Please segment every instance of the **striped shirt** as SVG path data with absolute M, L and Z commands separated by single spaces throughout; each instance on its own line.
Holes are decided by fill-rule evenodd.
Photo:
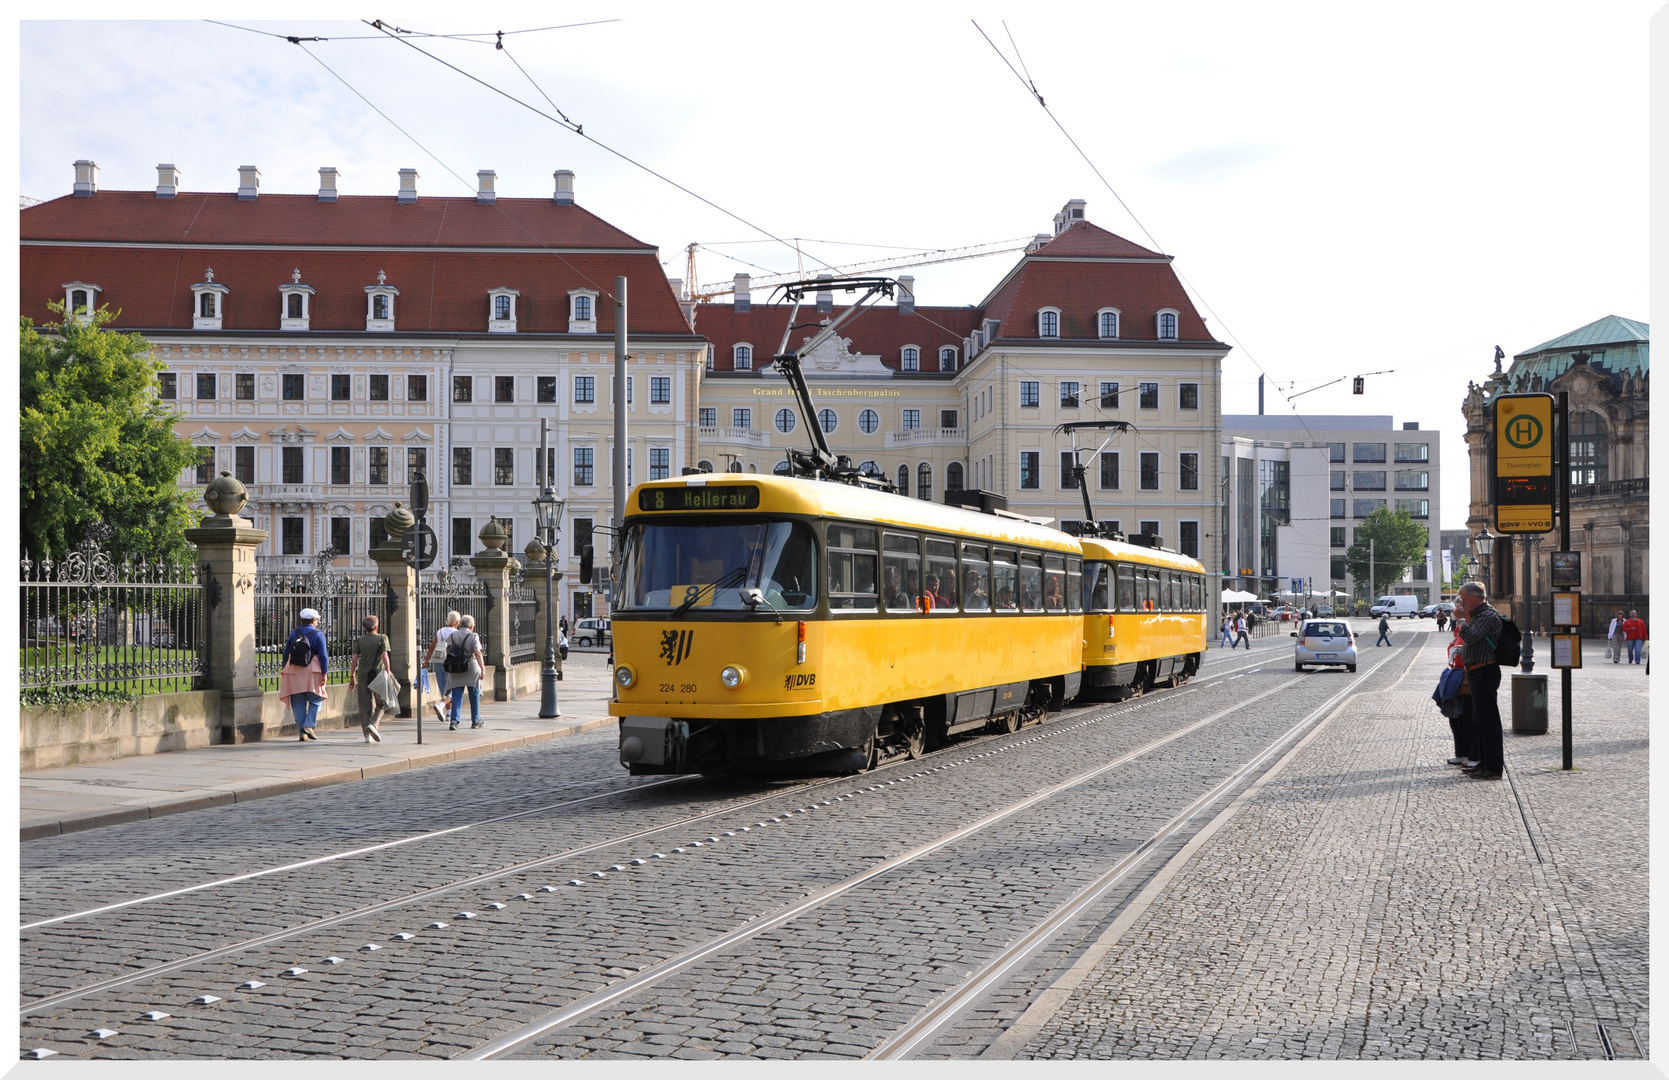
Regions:
M 1496 664 L 1496 647 L 1503 631 L 1503 620 L 1495 609 L 1485 602 L 1471 612 L 1459 630 L 1463 643 L 1462 658 L 1466 667 L 1471 668 L 1484 664 Z

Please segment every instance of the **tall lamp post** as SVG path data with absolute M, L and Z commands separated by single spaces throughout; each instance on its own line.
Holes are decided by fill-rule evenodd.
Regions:
M 539 718 L 552 719 L 560 717 L 557 693 L 558 670 L 556 665 L 557 649 L 556 613 L 553 596 L 554 582 L 554 562 L 559 546 L 561 519 L 565 503 L 555 492 L 554 487 L 548 481 L 538 497 L 533 500 L 537 527 L 545 549 L 545 595 L 546 647 L 543 666 L 541 670 L 541 702 Z

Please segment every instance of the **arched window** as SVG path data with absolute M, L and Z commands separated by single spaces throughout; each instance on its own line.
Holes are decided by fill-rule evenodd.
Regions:
M 897 493 L 907 497 L 910 493 L 910 468 L 906 465 L 899 465 L 897 473 Z
M 1058 309 L 1045 308 L 1038 311 L 1038 332 L 1040 337 L 1049 338 L 1059 337 L 1059 326 L 1060 314 Z
M 778 431 L 785 434 L 792 432 L 795 428 L 797 421 L 793 410 L 786 408 L 782 408 L 775 413 L 775 425 Z
M 939 348 L 939 365 L 941 371 L 955 371 L 957 366 L 957 349 L 951 345 Z
M 901 355 L 901 370 L 906 371 L 918 371 L 920 366 L 919 360 L 920 352 L 918 348 L 913 346 L 908 346 L 903 348 Z
M 834 410 L 824 407 L 818 414 L 819 425 L 825 434 L 831 434 L 835 432 L 838 426 L 838 417 Z
M 727 471 L 733 473 L 740 473 L 743 471 L 743 467 L 739 461 L 732 461 L 729 466 Z
M 589 321 L 592 317 L 592 301 L 590 297 L 585 295 L 575 295 L 574 300 L 574 320 L 579 321 Z
M 952 462 L 947 465 L 946 476 L 946 491 L 958 491 L 963 489 L 963 465 L 958 462 Z
M 790 474 L 791 470 L 790 464 L 785 460 L 777 462 L 773 468 L 773 474 L 781 476 Z
M 293 319 L 298 319 L 302 318 L 302 314 L 303 300 L 301 294 L 292 292 L 287 298 L 287 317 Z
M 752 369 L 752 350 L 750 345 L 739 344 L 734 347 L 734 369 L 739 371 Z
M 871 460 L 866 460 L 859 465 L 859 472 L 864 476 L 877 479 L 883 478 L 884 474 L 875 461 Z
M 1116 339 L 1119 335 L 1118 323 L 1119 317 L 1119 312 L 1112 309 L 1102 309 L 1098 314 L 1097 322 L 1098 328 L 1098 336 L 1103 339 Z
M 917 492 L 920 499 L 928 501 L 933 501 L 933 473 L 932 466 L 928 463 L 924 462 L 919 464 L 917 471 Z
M 709 473 L 713 472 L 714 468 L 712 462 L 704 459 L 697 462 L 697 467 L 704 472 Z
M 372 317 L 377 320 L 386 320 L 390 318 L 389 296 L 385 293 L 378 293 L 373 295 L 372 302 Z M 299 298 L 292 296 L 292 305 Z
M 879 423 L 878 413 L 874 410 L 866 408 L 860 412 L 858 420 L 860 430 L 865 434 L 873 434 L 878 429 Z
M 1178 338 L 1177 327 L 1177 313 L 1170 311 L 1163 311 L 1158 314 L 1158 337 L 1162 340 L 1174 340 Z
M 88 306 L 88 295 L 87 290 L 77 289 L 72 291 L 71 296 L 71 313 L 73 314 L 82 312 L 87 310 Z
M 1571 483 L 1579 485 L 1600 483 L 1608 481 L 1608 436 L 1603 418 L 1590 410 L 1573 414 L 1570 418 L 1570 453 Z
M 499 295 L 494 298 L 494 318 L 498 320 L 507 320 L 511 318 L 512 304 L 512 298 L 507 295 Z

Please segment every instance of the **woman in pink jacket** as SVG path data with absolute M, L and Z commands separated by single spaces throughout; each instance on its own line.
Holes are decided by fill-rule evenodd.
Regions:
M 315 609 L 303 608 L 298 615 L 298 624 L 288 637 L 285 647 L 285 664 L 280 673 L 280 700 L 288 702 L 297 723 L 300 741 L 317 741 L 314 732 L 320 705 L 323 701 L 328 670 L 328 659 L 325 637 L 318 627 L 319 614 Z

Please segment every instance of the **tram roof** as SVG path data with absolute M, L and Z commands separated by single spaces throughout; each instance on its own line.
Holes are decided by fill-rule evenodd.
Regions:
M 1203 573 L 1203 566 L 1196 560 L 1180 553 L 1093 538 L 1085 538 L 1081 541 L 1084 557 L 1092 559 L 1113 559 L 1138 562 L 1199 573 Z
M 682 477 L 643 483 L 639 489 L 706 487 L 758 486 L 761 498 L 758 508 L 745 513 L 774 513 L 837 518 L 947 533 L 1077 553 L 1080 541 L 1058 530 L 1013 518 L 992 515 L 832 481 L 820 481 L 771 475 L 724 473 Z M 628 500 L 628 517 L 654 517 L 667 512 L 638 511 L 636 491 Z M 739 512 L 721 510 L 710 513 L 722 514 Z

